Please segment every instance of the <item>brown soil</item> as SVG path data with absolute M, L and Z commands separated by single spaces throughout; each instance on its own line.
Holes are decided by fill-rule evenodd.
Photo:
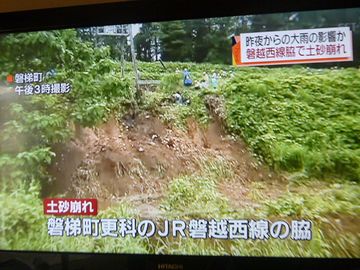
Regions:
M 358 216 L 354 216 L 343 214 L 332 214 L 327 216 L 328 220 L 327 223 L 325 218 L 324 220 L 324 225 L 327 230 L 330 230 L 336 233 L 342 233 L 346 232 L 348 233 L 359 234 L 359 229 L 360 217 Z
M 219 186 L 220 191 L 238 206 L 238 202 L 245 202 L 245 195 L 248 191 L 245 184 L 250 181 L 261 181 L 272 177 L 272 173 L 254 159 L 242 141 L 237 140 L 226 134 L 219 122 L 211 122 L 207 129 L 201 128 L 194 120 L 189 120 L 187 132 L 172 129 L 164 125 L 158 118 L 143 113 L 135 118 L 128 117 L 119 122 L 113 118 L 107 122 L 95 128 L 76 127 L 75 139 L 67 144 L 53 146 L 57 156 L 48 170 L 55 180 L 45 189 L 45 196 L 60 194 L 70 197 L 95 198 L 99 200 L 100 208 L 105 208 L 125 198 L 137 206 L 141 213 L 147 216 L 152 215 L 158 216 L 161 212 L 156 207 L 170 180 L 179 175 L 190 174 L 199 171 L 199 158 L 223 158 L 233 166 L 235 173 L 234 178 L 227 181 Z

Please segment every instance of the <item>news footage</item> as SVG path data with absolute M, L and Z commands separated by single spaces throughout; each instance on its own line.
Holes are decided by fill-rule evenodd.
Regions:
M 360 58 L 360 8 L 170 21 L 18 33 L 0 35 L 0 250 L 14 250 L 137 254 L 264 256 L 299 257 L 360 257 Z

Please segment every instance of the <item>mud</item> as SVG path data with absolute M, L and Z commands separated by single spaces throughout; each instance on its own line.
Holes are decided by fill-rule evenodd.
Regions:
M 340 234 L 344 232 L 356 234 L 359 234 L 359 230 L 358 225 L 360 222 L 360 218 L 359 216 L 355 216 L 344 214 L 334 214 L 336 213 L 328 215 L 323 220 L 324 224 L 322 225 L 328 230 Z
M 220 191 L 234 201 L 238 201 L 244 193 L 240 192 L 233 193 L 234 183 L 243 188 L 246 182 L 268 178 L 270 174 L 268 169 L 257 162 L 247 150 L 245 144 L 240 140 L 227 135 L 218 121 L 211 122 L 207 128 L 201 128 L 196 121 L 189 119 L 187 132 L 172 129 L 164 125 L 157 117 L 147 114 L 142 114 L 134 118 L 128 116 L 117 121 L 114 117 L 107 122 L 95 128 L 75 127 L 75 138 L 66 145 L 57 145 L 53 147 L 56 157 L 53 163 L 48 169 L 54 180 L 44 191 L 44 196 L 60 194 L 71 197 L 90 197 L 99 199 L 100 208 L 105 208 L 116 203 L 125 197 L 133 202 L 144 215 L 159 215 L 157 205 L 171 179 L 180 175 L 191 174 L 199 171 L 199 157 L 224 159 L 233 165 L 235 173 L 234 179 L 220 187 Z

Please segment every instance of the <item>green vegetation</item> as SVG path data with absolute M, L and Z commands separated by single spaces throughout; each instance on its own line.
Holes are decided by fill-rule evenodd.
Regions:
M 120 69 L 118 63 L 110 59 L 108 48 L 93 48 L 90 43 L 83 42 L 76 37 L 76 31 L 72 30 L 57 31 L 10 35 L 0 37 L 0 49 L 4 52 L 0 56 L 1 67 L 0 74 L 20 72 L 38 71 L 45 72 L 56 67 L 57 73 L 55 77 L 46 79 L 46 82 L 61 81 L 72 83 L 72 90 L 69 95 L 35 96 L 30 99 L 26 98 L 2 105 L 5 122 L 2 127 L 0 143 L 0 172 L 1 180 L 0 204 L 4 209 L 0 216 L 0 225 L 1 249 L 9 249 L 87 251 L 112 251 L 115 247 L 118 252 L 123 251 L 142 253 L 146 251 L 142 240 L 125 241 L 115 246 L 113 240 L 101 239 L 94 241 L 87 238 L 65 238 L 53 239 L 48 237 L 45 225 L 47 220 L 43 213 L 43 208 L 40 196 L 42 185 L 50 179 L 47 168 L 55 154 L 51 148 L 54 144 L 66 142 L 73 136 L 75 123 L 84 126 L 94 126 L 105 121 L 111 113 L 121 114 L 134 105 L 132 77 L 120 78 Z M 126 212 L 133 216 L 132 212 L 122 204 L 119 209 L 105 210 L 104 215 L 111 214 L 122 217 Z M 21 51 L 21 56 L 16 55 Z
M 73 123 L 85 126 L 92 126 L 105 121 L 111 112 L 124 112 L 125 108 L 129 108 L 134 104 L 133 93 L 133 87 L 130 82 L 130 78 L 119 78 L 119 65 L 109 58 L 109 54 L 106 48 L 94 48 L 78 39 L 74 30 L 66 30 L 62 31 L 41 32 L 26 34 L 10 35 L 0 38 L 0 49 L 6 52 L 0 56 L 0 61 L 5 64 L 1 66 L 1 73 L 24 71 L 41 71 L 52 68 L 57 68 L 57 75 L 47 80 L 72 82 L 72 90 L 69 95 L 45 96 L 35 96 L 30 99 L 23 99 L 16 102 L 5 104 L 3 110 L 11 113 L 4 116 L 7 121 L 4 126 L 0 143 L 4 150 L 0 154 L 0 169 L 3 177 L 8 183 L 20 177 L 27 180 L 32 179 L 47 179 L 46 165 L 50 164 L 53 154 L 50 148 L 54 143 L 64 142 L 70 138 L 73 131 L 71 127 Z M 29 63 L 27 55 L 34 51 L 37 61 Z M 24 52 L 20 61 L 13 61 L 16 57 L 17 51 Z M 52 54 L 41 54 L 48 49 Z M 14 45 L 18 50 L 9 50 Z M 57 66 L 51 66 L 51 63 L 57 63 Z M 19 141 L 13 141 L 19 138 L 24 138 Z M 42 50 L 38 51 L 38 45 Z M 22 46 L 26 50 L 20 50 Z
M 265 202 L 267 215 L 272 216 L 284 216 L 315 218 L 319 218 L 324 217 L 329 214 L 340 214 L 357 216 L 360 212 L 359 206 L 360 200 L 357 194 L 360 194 L 360 188 L 357 184 L 349 183 L 333 183 L 320 185 L 321 189 L 310 190 L 313 185 L 306 183 L 299 183 L 298 191 L 285 193 L 275 200 Z
M 102 238 L 78 237 L 49 237 L 46 228 L 47 218 L 43 213 L 42 201 L 39 197 L 40 188 L 39 183 L 34 181 L 26 185 L 20 182 L 16 189 L 10 193 L 0 192 L 0 204 L 3 208 L 1 212 L 0 249 L 5 250 L 28 250 L 49 251 L 88 252 L 147 253 L 147 240 L 139 238 L 134 239 L 126 238 L 121 240 L 107 237 Z M 125 218 L 136 217 L 136 213 L 125 203 L 102 212 L 97 216 L 100 218 L 114 218 L 123 217 Z
M 360 37 L 358 27 L 355 26 L 360 23 L 359 9 L 335 9 L 331 10 L 319 10 L 303 12 L 291 12 L 237 16 L 218 18 L 205 18 L 193 20 L 172 21 L 166 22 L 145 23 L 140 27 L 140 31 L 136 35 L 134 41 L 137 54 L 140 60 L 145 61 L 159 60 L 160 54 L 163 61 L 185 61 L 197 63 L 231 64 L 231 58 L 229 52 L 226 48 L 230 48 L 231 44 L 230 36 L 242 33 L 299 29 L 324 28 L 332 26 L 345 25 L 350 26 L 353 33 L 353 43 L 354 55 L 358 55 L 360 48 Z M 339 65 L 347 66 L 347 63 L 339 63 Z M 357 65 L 359 60 L 355 58 L 354 60 Z M 323 66 L 332 66 L 326 64 Z
M 161 80 L 160 88 L 153 92 L 144 92 L 141 100 L 136 100 L 134 93 L 134 78 L 130 63 L 125 64 L 125 78 L 120 76 L 119 62 L 111 58 L 108 47 L 94 47 L 91 43 L 82 41 L 74 30 L 65 30 L 4 36 L 0 37 L 0 74 L 30 71 L 45 71 L 55 68 L 58 73 L 47 81 L 67 81 L 73 84 L 69 95 L 39 96 L 15 101 L 0 109 L 8 112 L 2 120 L 0 146 L 0 204 L 2 208 L 0 216 L 0 249 L 12 249 L 139 253 L 237 255 L 260 256 L 277 256 L 358 257 L 359 232 L 357 227 L 360 199 L 360 72 L 357 68 L 319 70 L 297 67 L 271 69 L 267 68 L 237 68 L 223 65 L 165 62 L 166 70 L 158 63 L 139 63 L 141 79 Z M 204 101 L 209 94 L 223 97 L 225 101 L 227 131 L 244 139 L 257 158 L 287 177 L 284 189 L 271 196 L 266 192 L 274 187 L 268 182 L 247 182 L 250 191 L 243 197 L 250 203 L 241 207 L 234 206 L 219 188 L 220 184 L 236 182 L 236 170 L 227 160 L 198 157 L 198 172 L 179 175 L 170 180 L 160 205 L 168 219 L 214 218 L 265 219 L 277 220 L 310 219 L 313 223 L 313 241 L 276 240 L 254 241 L 174 239 L 111 238 L 69 237 L 48 237 L 46 227 L 47 218 L 43 214 L 41 191 L 44 183 L 50 180 L 47 170 L 55 155 L 52 148 L 54 144 L 67 142 L 74 137 L 75 126 L 95 127 L 114 115 L 118 117 L 136 109 L 152 113 L 173 129 L 186 129 L 188 119 L 194 120 L 204 126 L 212 120 Z M 181 70 L 189 68 L 195 82 L 203 78 L 203 73 L 219 72 L 221 76 L 219 89 L 207 90 L 183 87 Z M 132 204 L 124 200 L 100 213 L 98 218 L 139 217 Z M 175 92 L 179 92 L 192 101 L 188 106 L 176 104 L 170 99 Z M 212 53 L 202 57 L 216 63 L 220 57 L 215 48 Z
M 240 73 L 222 89 L 226 98 L 228 115 L 227 120 L 229 129 L 233 132 L 242 136 L 253 150 L 256 153 L 263 157 L 265 161 L 276 169 L 281 169 L 293 172 L 302 172 L 305 177 L 330 178 L 344 178 L 353 181 L 360 181 L 360 151 L 359 147 L 360 139 L 360 74 L 358 69 L 325 70 L 295 69 L 282 68 L 270 70 L 262 69 L 257 72 L 244 74 Z
M 205 125 L 209 122 L 209 117 L 208 112 L 203 99 L 204 97 L 204 93 L 196 90 L 187 88 L 182 85 L 181 74 L 179 73 L 165 75 L 161 82 L 160 89 L 155 92 L 145 92 L 143 99 L 143 109 L 151 112 L 157 115 L 168 125 L 181 129 L 185 129 L 187 120 L 190 118 L 197 120 L 200 124 Z M 185 98 L 190 99 L 191 102 L 187 107 L 179 104 L 174 104 L 173 97 L 171 96 L 177 92 L 181 93 Z
M 181 177 L 173 180 L 170 184 L 166 198 L 163 202 L 163 208 L 166 212 L 168 218 L 177 219 L 206 218 L 210 219 L 214 217 L 218 219 L 224 218 L 285 220 L 290 221 L 296 219 L 307 219 L 313 221 L 313 235 L 311 241 L 294 241 L 290 239 L 282 240 L 270 239 L 266 241 L 252 240 L 228 240 L 172 239 L 160 240 L 152 245 L 157 253 L 176 254 L 183 254 L 187 252 L 191 254 L 212 255 L 223 255 L 228 254 L 244 256 L 254 256 L 327 257 L 331 256 L 348 257 L 358 257 L 358 245 L 359 241 L 356 230 L 356 224 L 348 231 L 343 231 L 339 234 L 341 223 L 360 215 L 359 202 L 360 187 L 356 184 L 348 183 L 326 183 L 321 181 L 289 183 L 287 187 L 289 191 L 282 194 L 277 199 L 269 199 L 265 192 L 272 187 L 270 183 L 254 182 L 252 190 L 257 190 L 257 198 L 253 201 L 259 206 L 255 207 L 249 206 L 234 208 L 229 205 L 229 201 L 217 190 L 217 184 L 227 181 L 231 181 L 233 177 L 231 166 L 225 162 L 213 161 L 202 161 L 202 172 L 198 175 Z
M 243 137 L 257 156 L 279 171 L 285 170 L 290 172 L 287 190 L 276 199 L 269 199 L 265 191 L 272 188 L 267 182 L 252 186 L 250 193 L 257 206 L 234 209 L 218 190 L 217 185 L 223 181 L 232 181 L 231 168 L 226 163 L 216 167 L 212 172 L 228 172 L 216 176 L 208 172 L 209 166 L 202 164 L 202 172 L 197 175 L 186 175 L 172 180 L 165 200 L 162 205 L 168 216 L 174 218 L 226 217 L 258 219 L 263 218 L 291 220 L 296 218 L 313 220 L 313 240 L 309 242 L 298 242 L 288 239 L 280 242 L 273 239 L 264 242 L 258 241 L 216 241 L 188 239 L 159 241 L 154 244 L 156 252 L 169 254 L 189 252 L 197 254 L 217 255 L 228 254 L 247 256 L 311 256 L 322 257 L 335 256 L 346 257 L 358 256 L 357 246 L 359 241 L 355 228 L 347 232 L 338 233 L 341 223 L 359 215 L 360 192 L 358 184 L 344 180 L 358 181 L 359 177 L 359 119 L 358 105 L 360 96 L 359 73 L 358 69 L 324 70 L 317 70 L 294 67 L 277 69 L 257 68 L 246 68 L 226 71 L 235 75 L 233 79 L 224 81 L 220 91 L 197 92 L 191 88 L 181 93 L 190 94 L 195 93 L 203 97 L 207 94 L 224 95 L 227 109 L 226 120 L 228 131 Z M 183 91 L 179 78 L 170 75 L 164 78 L 160 91 L 146 93 L 147 109 L 154 110 L 161 115 L 169 114 L 176 105 L 164 102 L 169 95 L 177 91 Z M 221 69 L 210 65 L 197 65 L 193 74 L 201 74 L 198 69 L 208 72 Z M 181 110 L 174 110 L 171 123 L 184 123 L 184 118 Z M 193 107 L 180 106 L 190 111 Z
M 232 179 L 232 171 L 231 166 L 221 159 L 217 160 L 204 160 L 199 160 L 199 165 L 202 169 L 200 175 L 186 175 L 172 180 L 170 184 L 167 196 L 162 206 L 171 218 L 210 218 L 216 216 L 217 218 L 226 217 L 226 212 L 228 208 L 228 201 L 217 189 L 217 185 L 220 180 Z

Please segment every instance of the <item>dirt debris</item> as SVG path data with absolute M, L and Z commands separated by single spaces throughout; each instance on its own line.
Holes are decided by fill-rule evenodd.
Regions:
M 172 129 L 163 124 L 157 117 L 145 113 L 132 119 L 128 117 L 119 122 L 114 118 L 95 128 L 76 127 L 76 137 L 66 145 L 57 145 L 54 149 L 61 161 L 57 158 L 49 169 L 50 173 L 55 179 L 48 189 L 47 193 L 78 197 L 93 197 L 99 200 L 100 208 L 104 208 L 126 197 L 143 196 L 157 199 L 141 200 L 135 200 L 141 213 L 158 213 L 155 209 L 170 180 L 180 175 L 196 173 L 199 169 L 198 157 L 211 158 L 222 158 L 234 165 L 235 178 L 231 180 L 238 184 L 239 188 L 235 193 L 233 183 L 230 190 L 226 187 L 226 183 L 219 187 L 220 191 L 233 200 L 238 200 L 243 196 L 244 182 L 264 179 L 269 173 L 268 169 L 258 164 L 246 147 L 244 143 L 226 134 L 219 121 L 211 122 L 207 128 L 200 127 L 196 121 L 189 119 L 187 132 Z

